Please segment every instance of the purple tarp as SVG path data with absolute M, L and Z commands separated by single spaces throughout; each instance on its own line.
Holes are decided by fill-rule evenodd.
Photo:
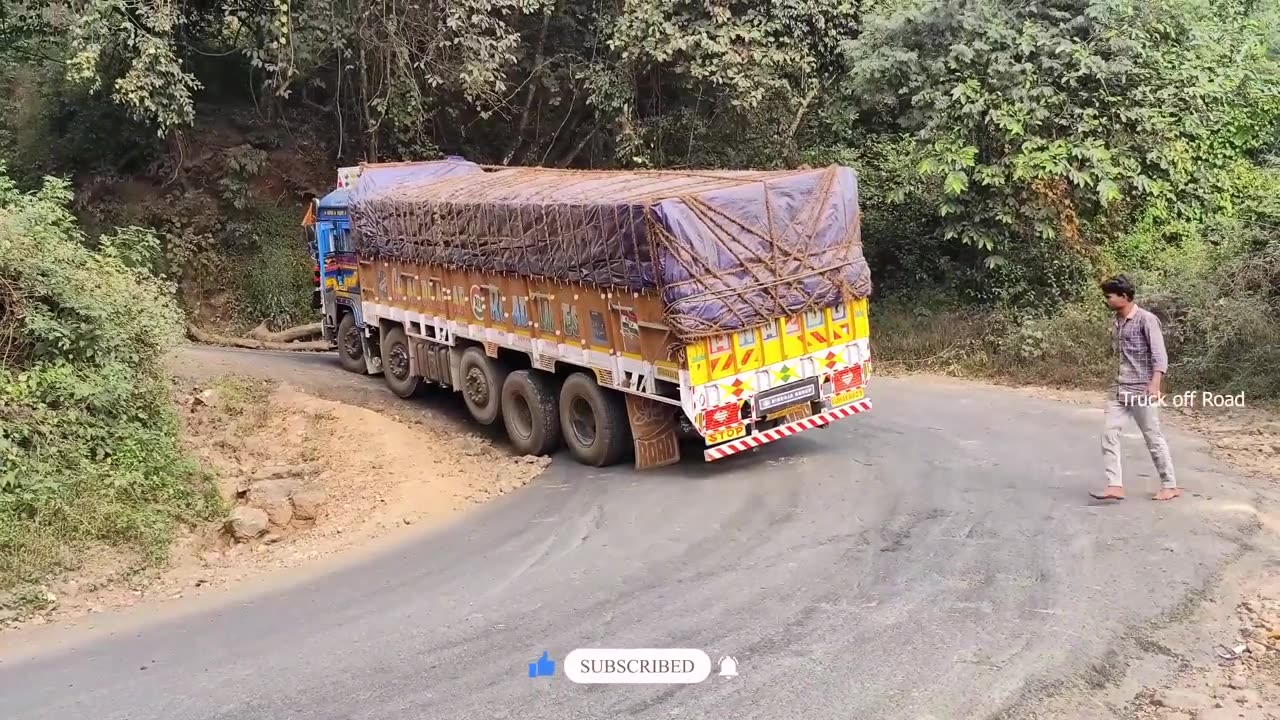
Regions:
M 842 167 L 788 172 L 602 172 L 522 168 L 487 169 L 464 161 L 366 166 L 351 196 L 350 212 L 358 249 L 362 255 L 637 291 L 658 291 L 663 298 L 667 322 L 679 338 L 687 340 L 760 326 L 772 318 L 794 315 L 870 294 L 871 282 L 860 241 L 857 179 L 852 169 Z

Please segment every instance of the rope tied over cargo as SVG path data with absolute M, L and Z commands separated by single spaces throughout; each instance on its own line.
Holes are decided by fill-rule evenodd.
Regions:
M 349 208 L 357 251 L 365 257 L 587 285 L 598 289 L 660 294 L 671 332 L 683 342 L 755 328 L 779 317 L 791 317 L 870 295 L 872 283 L 861 245 L 856 174 L 845 167 L 792 171 L 602 171 L 496 167 L 449 161 L 366 166 Z

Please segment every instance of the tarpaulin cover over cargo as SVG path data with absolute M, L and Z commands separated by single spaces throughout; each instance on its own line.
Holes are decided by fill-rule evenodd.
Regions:
M 540 168 L 487 168 L 457 161 L 366 166 L 352 194 L 349 209 L 358 252 L 367 257 L 534 277 L 628 291 L 659 291 L 668 323 L 679 339 L 688 340 L 757 327 L 771 320 L 867 296 L 871 290 L 870 273 L 862 251 L 856 174 L 846 167 L 793 171 L 581 171 Z

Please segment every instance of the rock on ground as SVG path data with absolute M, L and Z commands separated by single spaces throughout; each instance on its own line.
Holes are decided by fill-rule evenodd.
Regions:
M 270 521 L 266 512 L 258 508 L 247 506 L 239 506 L 232 510 L 228 523 L 231 534 L 238 540 L 244 540 L 256 538 L 267 530 Z
M 315 490 L 305 490 L 295 493 L 292 498 L 294 517 L 301 520 L 315 520 L 318 516 L 319 510 L 328 497 L 323 491 Z
M 290 497 L 298 486 L 298 481 L 291 479 L 274 479 L 256 482 L 251 485 L 246 499 L 249 505 L 260 508 L 265 511 L 271 524 L 282 527 L 287 525 L 292 519 L 294 512 L 294 508 L 290 501 Z
M 1162 707 L 1185 712 L 1193 712 L 1212 708 L 1214 703 L 1213 699 L 1206 695 L 1188 690 L 1180 689 L 1162 689 L 1157 692 L 1153 699 L 1153 704 Z

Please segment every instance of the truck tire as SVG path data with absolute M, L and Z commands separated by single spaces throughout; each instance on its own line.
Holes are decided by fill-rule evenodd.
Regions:
M 516 451 L 525 455 L 548 455 L 557 450 L 561 442 L 561 433 L 557 379 L 554 375 L 536 370 L 518 370 L 510 373 L 503 384 L 501 398 L 501 414 L 508 435 Z
M 336 335 L 338 357 L 342 368 L 354 373 L 367 374 L 367 369 L 363 352 L 363 348 L 360 328 L 356 324 L 353 313 L 345 313 L 339 323 Z
M 509 371 L 499 362 L 486 356 L 481 348 L 473 346 L 464 350 L 460 362 L 461 388 L 465 403 L 470 413 L 476 421 L 484 425 L 492 425 L 502 416 L 502 392 Z
M 565 380 L 560 393 L 560 420 L 565 443 L 577 462 L 591 466 L 602 467 L 616 463 L 625 455 L 631 443 L 630 428 L 624 399 L 620 393 L 600 387 L 594 379 L 585 373 L 574 373 Z
M 396 326 L 389 330 L 380 342 L 384 379 L 388 387 L 399 397 L 406 398 L 413 396 L 421 386 L 421 378 L 413 374 L 409 345 L 406 335 L 402 327 Z

